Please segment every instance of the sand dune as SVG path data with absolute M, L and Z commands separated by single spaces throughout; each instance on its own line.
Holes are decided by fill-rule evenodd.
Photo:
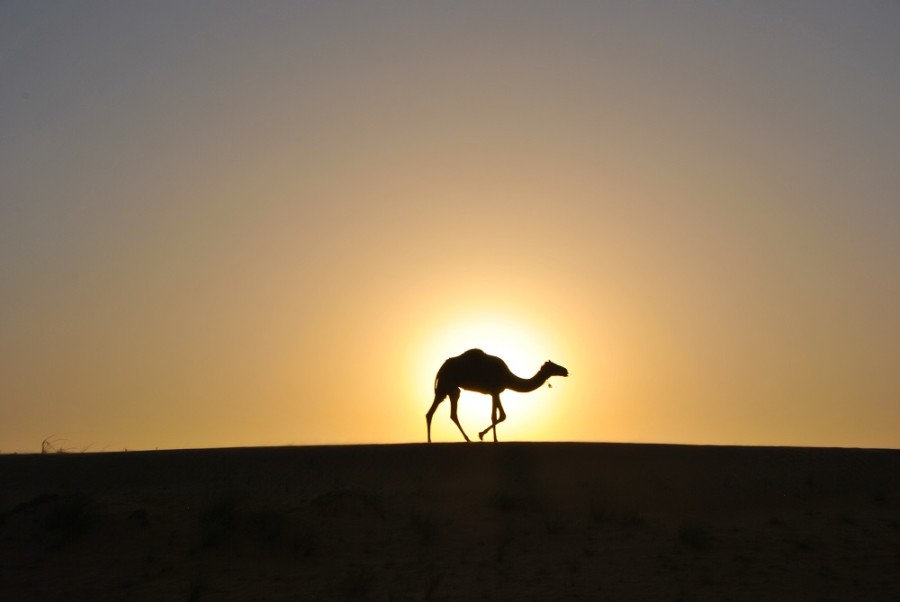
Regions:
M 0 600 L 285 600 L 330 599 L 420 600 L 425 599 L 900 600 L 900 450 L 708 447 L 656 445 L 502 443 L 268 448 L 0 456 Z

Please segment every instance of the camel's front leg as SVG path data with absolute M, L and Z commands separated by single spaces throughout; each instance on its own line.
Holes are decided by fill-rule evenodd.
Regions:
M 492 395 L 492 409 L 491 416 L 492 424 L 478 434 L 481 441 L 485 435 L 489 430 L 493 430 L 493 436 L 495 443 L 497 440 L 496 425 L 506 419 L 506 415 L 504 410 L 500 401 L 499 395 Z

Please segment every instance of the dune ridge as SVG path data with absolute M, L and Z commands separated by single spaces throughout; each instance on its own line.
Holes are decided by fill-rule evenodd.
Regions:
M 594 599 L 600 596 L 621 599 L 898 599 L 900 589 L 900 450 L 569 443 L 434 444 L 285 447 L 0 456 L 0 599 L 203 600 L 362 598 L 369 599 Z

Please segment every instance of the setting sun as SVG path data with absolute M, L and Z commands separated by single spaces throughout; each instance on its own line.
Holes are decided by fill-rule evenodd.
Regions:
M 559 343 L 553 344 L 550 337 L 519 319 L 512 312 L 498 313 L 462 315 L 441 325 L 430 340 L 423 342 L 416 372 L 420 376 L 415 379 L 416 388 L 420 401 L 432 391 L 436 373 L 445 360 L 458 355 L 469 349 L 476 348 L 504 360 L 512 373 L 523 378 L 530 378 L 546 360 L 551 360 L 565 365 L 565 357 L 550 357 L 561 350 Z M 509 389 L 501 394 L 501 400 L 508 416 L 501 428 L 503 439 L 536 440 L 554 437 L 551 429 L 546 428 L 555 421 L 560 396 L 566 388 L 562 381 L 555 380 L 559 387 L 556 392 L 547 393 L 543 387 L 529 393 L 518 393 Z M 463 390 L 459 404 L 460 419 L 467 432 L 484 429 L 490 422 L 491 401 L 489 395 Z M 462 440 L 456 428 L 449 419 L 449 404 L 445 403 L 438 410 L 433 428 L 437 440 Z M 427 405 L 420 404 L 421 409 L 427 409 Z

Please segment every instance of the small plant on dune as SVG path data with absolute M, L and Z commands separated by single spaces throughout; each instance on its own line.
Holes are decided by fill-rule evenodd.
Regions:
M 638 529 L 645 526 L 646 520 L 642 514 L 634 510 L 629 510 L 621 513 L 619 520 L 621 525 L 629 529 Z
M 294 527 L 291 539 L 291 548 L 294 553 L 309 557 L 314 555 L 320 550 L 320 539 L 318 533 L 312 526 L 305 524 L 301 524 Z
M 240 517 L 251 540 L 257 545 L 272 551 L 283 549 L 288 537 L 289 526 L 286 514 L 282 511 L 271 509 L 260 509 Z
M 222 545 L 231 539 L 237 526 L 238 519 L 237 512 L 237 505 L 234 499 L 226 498 L 212 503 L 201 511 L 198 517 L 198 522 L 200 542 L 204 547 L 214 547 Z
M 849 514 L 845 512 L 840 512 L 838 515 L 838 519 L 841 524 L 851 526 L 857 526 L 857 521 L 854 517 Z
M 497 492 L 488 502 L 488 506 L 505 514 L 509 513 L 515 509 L 516 505 L 516 500 L 513 495 L 505 492 Z
M 384 518 L 384 497 L 376 492 L 346 488 L 341 485 L 336 485 L 331 489 L 323 493 L 312 500 L 313 505 L 330 514 L 338 514 L 350 512 L 355 514 L 366 513 L 374 513 L 380 518 Z
M 693 550 L 702 551 L 708 550 L 712 546 L 713 538 L 711 530 L 706 525 L 692 524 L 683 524 L 678 531 L 678 539 L 681 544 Z
M 797 550 L 804 552 L 812 552 L 818 545 L 819 541 L 816 535 L 808 534 L 801 537 L 793 539 L 793 543 Z
M 74 494 L 55 498 L 50 504 L 45 519 L 46 527 L 51 531 L 58 533 L 60 537 L 59 544 L 64 544 L 77 539 L 84 535 L 94 523 L 95 518 L 90 509 L 91 500 L 88 496 L 81 493 Z
M 890 497 L 888 488 L 884 486 L 880 486 L 873 491 L 871 495 L 871 500 L 873 504 L 884 507 L 888 504 Z
M 413 512 L 410 518 L 410 524 L 415 535 L 420 544 L 424 546 L 429 546 L 433 544 L 437 536 L 438 530 L 438 521 L 434 515 L 427 513 Z
M 425 600 L 431 600 L 437 587 L 443 579 L 443 575 L 439 573 L 433 576 L 430 580 L 426 589 L 425 596 Z
M 590 519 L 595 525 L 608 524 L 622 527 L 629 530 L 636 530 L 644 527 L 647 521 L 645 517 L 639 512 L 633 509 L 624 509 L 615 507 L 604 501 L 598 499 L 594 499 L 589 503 L 588 514 Z
M 287 553 L 312 557 L 321 548 L 319 532 L 314 526 L 298 520 L 292 520 L 289 511 L 283 508 L 261 507 L 247 507 L 248 503 L 240 502 L 234 497 L 228 496 L 214 501 L 199 510 L 195 519 L 195 548 L 228 548 L 233 550 L 248 546 L 259 552 L 278 553 Z
M 547 533 L 552 536 L 560 535 L 562 533 L 566 530 L 566 523 L 561 517 L 546 517 L 544 524 Z
M 591 520 L 596 524 L 600 524 L 606 521 L 610 518 L 610 511 L 608 505 L 602 502 L 596 500 L 590 503 L 589 513 Z
M 496 561 L 499 563 L 503 563 L 506 557 L 506 552 L 513 539 L 513 532 L 508 522 L 503 528 L 498 538 L 498 543 L 496 553 Z
M 352 566 L 347 572 L 340 584 L 340 591 L 343 597 L 359 599 L 368 598 L 375 581 L 375 573 L 371 568 L 362 566 Z
M 187 593 L 189 602 L 199 602 L 207 590 L 206 580 L 203 574 L 198 570 L 197 570 L 192 574 Z

